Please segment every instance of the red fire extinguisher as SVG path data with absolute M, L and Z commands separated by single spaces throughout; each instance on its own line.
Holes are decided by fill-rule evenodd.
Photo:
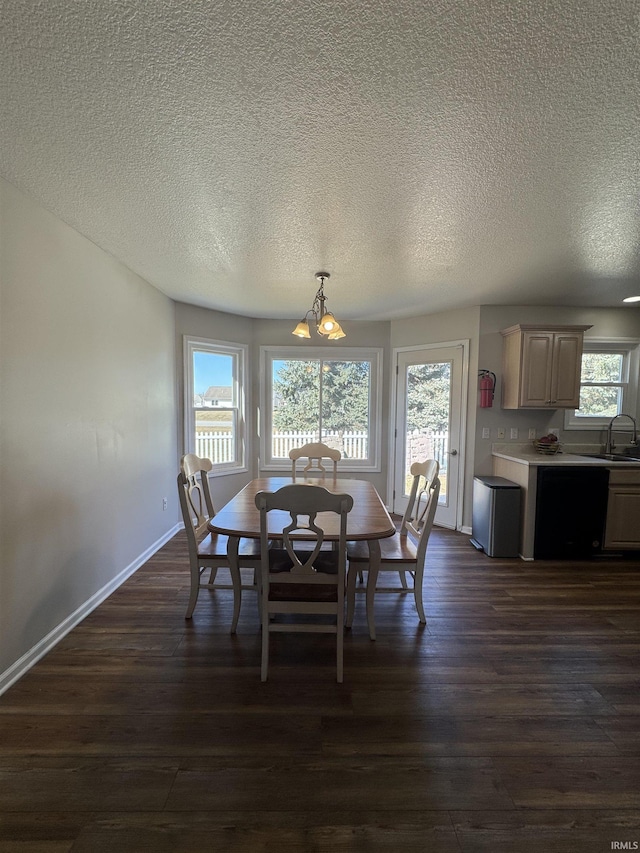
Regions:
M 491 408 L 495 392 L 496 376 L 493 372 L 486 370 L 480 370 L 479 372 L 480 408 Z

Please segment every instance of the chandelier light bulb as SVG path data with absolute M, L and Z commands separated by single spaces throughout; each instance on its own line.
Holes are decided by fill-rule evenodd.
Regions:
M 330 340 L 337 340 L 346 336 L 340 324 L 336 319 L 331 311 L 325 309 L 326 298 L 324 294 L 324 281 L 330 277 L 329 272 L 319 272 L 314 276 L 320 283 L 311 308 L 291 333 L 295 336 L 307 339 L 311 337 L 309 319 L 311 314 L 318 334 L 326 337 Z
M 321 332 L 325 334 L 329 334 L 335 330 L 338 324 L 336 323 L 335 319 L 331 313 L 327 312 L 322 318 L 319 325 Z

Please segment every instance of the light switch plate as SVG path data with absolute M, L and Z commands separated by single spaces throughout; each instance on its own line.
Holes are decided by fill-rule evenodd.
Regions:
M 483 428 L 482 429 L 482 439 L 489 439 L 490 437 L 490 428 L 486 427 L 485 427 Z
M 510 431 L 510 438 L 513 439 L 517 439 L 518 437 L 518 428 L 511 428 Z
M 536 432 L 535 428 L 529 428 L 528 433 L 528 438 L 531 439 L 535 439 L 536 437 Z
M 498 428 L 497 431 L 497 437 L 498 439 L 505 438 L 505 428 Z

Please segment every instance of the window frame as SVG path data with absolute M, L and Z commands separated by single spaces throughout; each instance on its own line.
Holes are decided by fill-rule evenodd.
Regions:
M 586 338 L 583 344 L 583 353 L 616 353 L 623 356 L 622 371 L 622 378 L 620 382 L 610 383 L 580 383 L 580 389 L 583 384 L 611 387 L 620 387 L 622 391 L 619 414 L 624 412 L 635 417 L 637 404 L 638 384 L 638 373 L 640 362 L 640 339 L 630 338 Z M 577 414 L 578 410 L 568 409 L 564 411 L 564 430 L 601 431 L 607 428 L 612 417 L 582 417 Z
M 382 348 L 319 347 L 279 346 L 272 345 L 260 347 L 260 469 L 267 471 L 279 471 L 290 468 L 289 460 L 271 457 L 273 379 L 273 361 L 284 360 L 303 360 L 316 359 L 350 361 L 368 361 L 370 366 L 369 433 L 368 439 L 369 455 L 368 460 L 344 459 L 339 463 L 339 471 L 381 472 L 383 352 Z
M 184 335 L 183 341 L 184 387 L 184 453 L 196 452 L 195 435 L 195 412 L 200 411 L 211 411 L 213 407 L 218 410 L 231 411 L 235 416 L 235 459 L 227 463 L 214 463 L 208 475 L 213 477 L 239 473 L 248 471 L 247 461 L 248 457 L 246 414 L 246 401 L 245 380 L 248 361 L 249 345 L 198 337 Z M 233 357 L 233 382 L 232 405 L 219 407 L 193 406 L 195 392 L 193 364 L 195 352 L 206 352 Z

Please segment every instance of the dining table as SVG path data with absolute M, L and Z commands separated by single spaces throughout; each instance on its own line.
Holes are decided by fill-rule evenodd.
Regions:
M 260 539 L 260 514 L 255 502 L 256 495 L 261 491 L 274 492 L 287 485 L 298 484 L 319 485 L 333 493 L 350 495 L 353 499 L 353 507 L 347 518 L 347 541 L 366 541 L 369 549 L 369 566 L 367 574 L 366 599 L 367 622 L 370 638 L 375 641 L 374 599 L 376 583 L 380 565 L 380 540 L 395 535 L 396 528 L 383 502 L 373 484 L 367 480 L 343 478 L 326 475 L 321 477 L 307 476 L 266 476 L 253 479 L 211 518 L 208 524 L 210 531 L 228 536 L 228 556 L 231 566 L 238 566 L 238 551 L 241 538 Z M 340 530 L 339 517 L 331 513 L 318 513 L 318 524 L 322 527 L 326 542 L 338 542 Z M 268 515 L 269 526 L 268 530 L 269 538 L 276 540 L 282 538 L 282 512 L 274 511 Z M 351 627 L 355 604 L 355 593 L 347 595 L 346 627 Z

